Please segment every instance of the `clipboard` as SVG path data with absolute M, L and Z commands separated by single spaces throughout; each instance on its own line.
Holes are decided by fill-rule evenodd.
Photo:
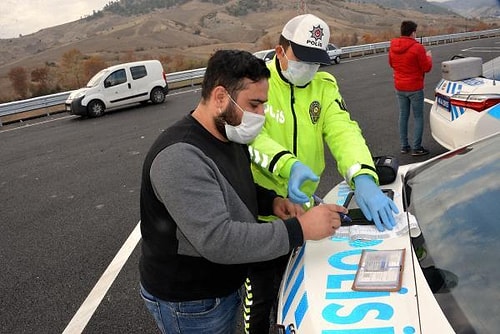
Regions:
M 352 289 L 356 291 L 388 291 L 392 292 L 401 290 L 402 280 L 402 275 L 404 267 L 405 249 L 395 249 L 391 250 L 363 250 L 361 256 L 355 278 L 353 282 Z

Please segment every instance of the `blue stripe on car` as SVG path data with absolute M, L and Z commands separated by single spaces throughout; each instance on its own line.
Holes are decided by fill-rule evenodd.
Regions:
M 500 104 L 497 104 L 497 105 L 491 108 L 488 112 L 489 115 L 497 119 L 500 119 Z
M 300 328 L 303 319 L 305 315 L 308 308 L 308 303 L 307 292 L 304 292 L 295 312 L 295 319 L 297 327 L 298 328 Z
M 297 255 L 297 257 L 289 274 L 286 282 L 285 283 L 285 291 L 287 290 L 291 280 L 294 275 L 294 274 L 298 267 L 301 262 L 302 257 L 303 257 L 306 245 L 302 246 L 302 247 Z
M 304 266 L 302 266 L 294 283 L 293 284 L 291 289 L 286 299 L 285 303 L 283 307 L 282 319 L 285 319 L 288 312 L 294 299 L 297 294 L 299 287 L 303 284 L 304 278 Z
M 465 110 L 463 107 L 459 107 L 451 105 L 451 120 L 453 121 L 457 119 L 463 114 L 464 114 Z

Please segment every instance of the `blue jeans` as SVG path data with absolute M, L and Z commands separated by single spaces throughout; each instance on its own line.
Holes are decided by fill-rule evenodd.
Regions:
M 424 93 L 422 89 L 418 91 L 396 91 L 400 111 L 399 120 L 400 143 L 402 148 L 410 146 L 408 140 L 408 123 L 410 115 L 410 107 L 413 111 L 414 122 L 413 141 L 412 149 L 418 149 L 422 147 L 422 139 L 424 123 L 423 109 L 424 107 Z
M 217 298 L 179 302 L 170 302 L 159 299 L 147 292 L 141 285 L 140 293 L 148 310 L 153 316 L 160 330 L 164 334 L 232 334 L 236 333 L 237 315 L 241 301 L 240 291 L 236 291 L 229 295 L 221 298 Z

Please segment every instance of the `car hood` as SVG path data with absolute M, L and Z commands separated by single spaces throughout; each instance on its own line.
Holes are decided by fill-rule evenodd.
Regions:
M 425 279 L 411 246 L 409 232 L 393 238 L 373 240 L 352 240 L 348 238 L 335 236 L 318 241 L 307 241 L 304 246 L 296 250 L 291 257 L 282 282 L 279 297 L 277 323 L 283 325 L 288 332 L 293 328 L 296 334 L 309 333 L 344 332 L 383 333 L 402 333 L 410 331 L 414 333 L 455 333 L 451 327 L 436 301 Z M 406 249 L 401 290 L 397 292 L 388 292 L 384 291 L 368 292 L 353 291 L 352 287 L 362 250 L 397 249 Z M 394 200 L 400 211 L 403 212 L 402 193 L 402 178 L 408 169 L 419 164 L 400 166 L 396 182 L 383 187 L 395 191 Z M 331 190 L 324 198 L 325 203 L 343 203 L 350 189 L 346 183 L 342 182 Z
M 83 87 L 85 88 L 82 88 L 72 91 L 69 96 L 68 99 L 72 99 L 85 95 L 85 93 L 90 89 L 87 87 Z

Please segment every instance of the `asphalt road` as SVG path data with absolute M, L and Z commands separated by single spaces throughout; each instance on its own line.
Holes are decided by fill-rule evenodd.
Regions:
M 0 126 L 0 333 L 158 333 L 138 294 L 138 235 L 140 174 L 143 160 L 151 144 L 162 130 L 194 108 L 199 98 L 199 87 L 172 91 L 163 105 L 132 108 L 107 114 L 100 119 L 82 119 L 64 114 Z M 388 66 L 386 53 L 349 60 L 344 58 L 340 64 L 321 68 L 335 75 L 353 118 L 358 121 L 374 155 L 390 154 L 399 158 L 400 164 L 422 161 L 446 151 L 431 138 L 428 124 L 425 129 L 423 145 L 432 152 L 429 156 L 416 158 L 399 154 L 397 122 L 398 112 L 392 84 L 392 72 Z M 425 96 L 432 101 L 434 88 L 440 78 L 440 64 L 455 54 L 481 56 L 485 61 L 500 55 L 500 38 L 433 46 L 434 68 L 426 78 Z M 317 193 L 323 197 L 340 179 L 331 157 Z M 426 104 L 426 113 L 431 105 Z

